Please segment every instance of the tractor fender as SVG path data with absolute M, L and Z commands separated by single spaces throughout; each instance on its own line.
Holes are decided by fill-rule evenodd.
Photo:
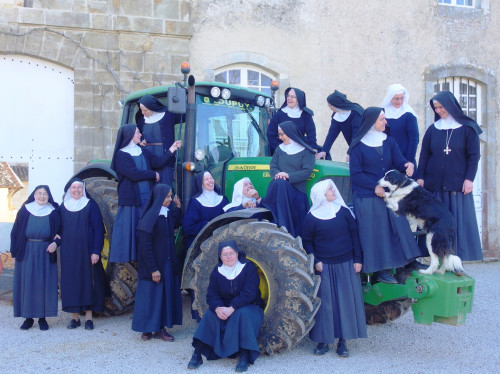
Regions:
M 111 168 L 109 162 L 97 161 L 98 162 L 93 162 L 80 169 L 72 178 L 79 178 L 83 180 L 98 177 L 117 180 L 116 172 Z
M 232 222 L 245 219 L 254 218 L 271 221 L 272 219 L 272 214 L 267 208 L 248 208 L 222 214 L 210 221 L 195 238 L 187 251 L 184 263 L 181 285 L 181 289 L 189 289 L 191 282 L 195 275 L 194 270 L 192 265 L 194 260 L 201 254 L 201 244 L 206 240 L 211 237 L 214 231 L 219 227 L 227 225 Z

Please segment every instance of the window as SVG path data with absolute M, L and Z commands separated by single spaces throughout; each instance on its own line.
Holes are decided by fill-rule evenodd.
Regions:
M 477 123 L 481 125 L 481 119 L 478 113 L 481 113 L 481 88 L 475 80 L 463 77 L 448 77 L 443 79 L 439 79 L 434 85 L 434 93 L 442 91 L 448 91 L 452 92 L 460 104 L 461 107 L 465 114 L 474 119 Z
M 438 0 L 438 3 L 442 5 L 456 6 L 465 7 L 474 7 L 474 0 Z
M 248 65 L 250 66 L 240 66 L 228 69 L 221 69 L 216 71 L 215 76 L 215 81 L 230 84 L 238 85 L 244 87 L 251 88 L 271 95 L 270 85 L 272 80 L 277 79 L 267 72 L 254 66 Z

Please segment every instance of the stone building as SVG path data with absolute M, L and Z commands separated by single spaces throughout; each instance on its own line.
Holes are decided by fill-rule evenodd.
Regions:
M 331 114 L 326 104 L 326 96 L 337 89 L 347 94 L 348 98 L 364 106 L 380 105 L 388 84 L 401 83 L 410 91 L 412 107 L 417 111 L 421 135 L 433 120 L 428 101 L 437 90 L 448 89 L 453 92 L 469 115 L 476 118 L 484 131 L 481 137 L 482 158 L 480 171 L 475 182 L 475 197 L 481 229 L 485 257 L 499 257 L 500 240 L 498 228 L 500 196 L 496 186 L 500 169 L 496 161 L 499 150 L 496 143 L 499 105 L 497 76 L 499 72 L 500 14 L 490 0 L 353 0 L 349 1 L 289 0 L 39 0 L 4 0 L 0 5 L 0 71 L 27 60 L 31 67 L 40 61 L 72 84 L 54 85 L 65 93 L 60 100 L 70 97 L 64 106 L 71 108 L 66 117 L 61 118 L 60 131 L 68 137 L 69 150 L 55 156 L 46 151 L 46 156 L 63 160 L 75 170 L 91 159 L 110 157 L 120 113 L 119 101 L 132 91 L 181 79 L 178 66 L 182 60 L 189 60 L 197 80 L 217 80 L 265 89 L 270 79 L 278 79 L 283 90 L 291 84 L 307 92 L 307 105 L 313 109 L 320 145 L 327 133 Z M 347 146 L 342 138 L 334 144 L 333 158 L 343 160 Z M 15 83 L 23 82 L 23 74 L 10 74 Z M 1 151 L 0 160 L 9 162 L 11 155 Z M 32 146 L 23 157 L 30 159 L 35 154 Z M 50 100 L 51 94 L 37 99 Z

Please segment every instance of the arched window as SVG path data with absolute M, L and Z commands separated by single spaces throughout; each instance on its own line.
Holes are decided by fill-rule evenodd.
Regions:
M 481 87 L 476 80 L 463 77 L 446 77 L 448 78 L 439 79 L 434 86 L 434 94 L 435 94 L 441 91 L 448 91 L 452 92 L 459 102 L 462 109 L 468 116 L 472 118 L 481 126 L 481 112 L 482 114 L 481 105 Z
M 277 79 L 271 73 L 252 65 L 236 65 L 215 70 L 215 81 L 254 89 L 271 95 L 270 85 L 272 80 Z

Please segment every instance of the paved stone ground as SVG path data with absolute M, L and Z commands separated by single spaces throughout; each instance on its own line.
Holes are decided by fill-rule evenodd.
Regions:
M 476 279 L 476 290 L 472 314 L 468 315 L 465 326 L 456 327 L 439 324 L 428 326 L 415 324 L 411 312 L 394 322 L 384 326 L 368 326 L 368 339 L 348 341 L 351 357 L 347 359 L 341 359 L 331 351 L 324 356 L 319 357 L 311 354 L 315 344 L 306 338 L 292 351 L 271 357 L 263 356 L 249 369 L 249 373 L 382 373 L 497 373 L 500 366 L 499 348 L 500 294 L 499 280 L 500 263 L 486 263 L 466 264 L 467 273 Z M 29 332 L 18 329 L 23 319 L 12 317 L 11 301 L 0 301 L 0 373 L 122 373 L 184 373 L 192 352 L 191 341 L 196 325 L 189 317 L 189 298 L 184 296 L 184 325 L 169 330 L 177 340 L 173 343 L 167 343 L 156 340 L 141 342 L 139 333 L 131 331 L 131 314 L 108 318 L 95 318 L 95 331 L 86 331 L 82 328 L 70 331 L 65 328 L 70 318 L 67 313 L 60 312 L 58 317 L 48 318 L 50 330 L 42 333 L 36 324 Z M 204 373 L 233 373 L 237 360 L 225 360 L 206 362 L 195 372 Z M 11 279 L 8 270 L 0 278 L 0 284 L 8 284 Z

